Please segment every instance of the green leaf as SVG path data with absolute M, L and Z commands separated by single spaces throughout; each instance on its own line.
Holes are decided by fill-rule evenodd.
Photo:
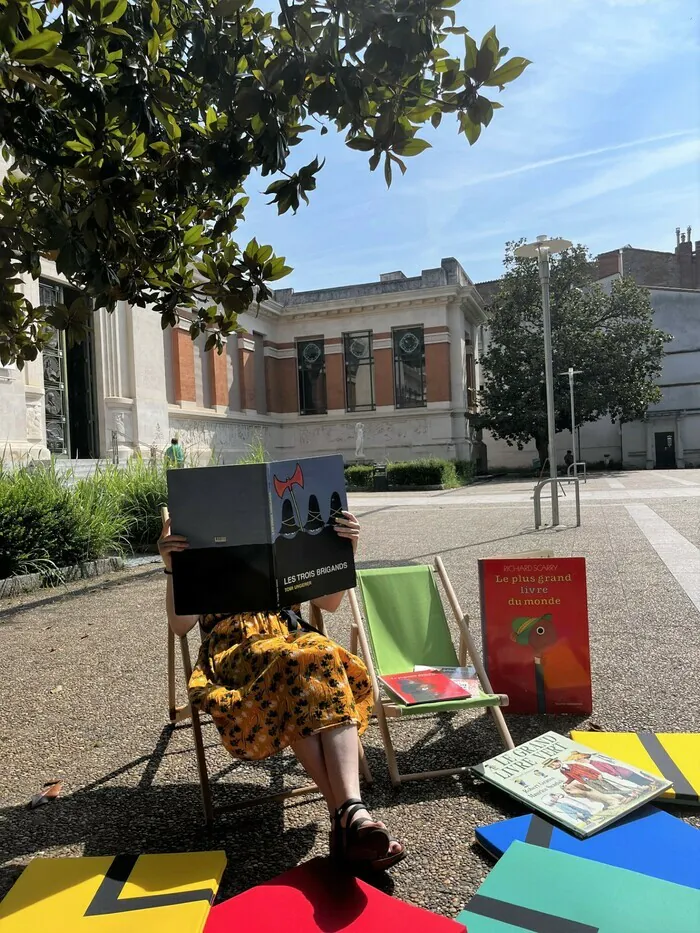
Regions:
M 367 136 L 358 136 L 348 141 L 346 144 L 351 149 L 362 151 L 373 151 L 376 145 L 374 140 Z
M 186 232 L 183 238 L 183 244 L 186 246 L 192 246 L 197 244 L 201 240 L 204 228 L 203 225 L 195 225 Z
M 152 0 L 151 5 L 151 23 L 155 25 L 159 24 L 160 18 L 160 9 L 157 0 Z
M 108 0 L 104 7 L 104 9 L 100 18 L 102 23 L 112 23 L 117 21 L 123 16 L 127 9 L 128 5 L 127 0 Z
M 284 265 L 284 261 L 282 258 L 282 265 L 271 274 L 266 277 L 267 281 L 275 281 L 286 276 L 292 272 L 294 268 Z
M 391 161 L 387 152 L 385 159 L 384 166 L 384 174 L 386 183 L 388 188 L 390 188 L 392 181 L 392 176 Z
M 179 215 L 177 222 L 180 227 L 188 227 L 195 219 L 199 210 L 196 205 L 192 205 Z
M 131 158 L 135 158 L 143 154 L 146 150 L 146 138 L 145 133 L 141 133 L 136 138 L 127 152 L 127 156 Z
M 474 39 L 469 35 L 465 35 L 465 48 L 466 52 L 465 57 L 465 70 L 469 72 L 475 68 L 477 63 L 478 48 Z
M 470 145 L 474 145 L 478 139 L 481 133 L 481 123 L 475 123 L 468 117 L 466 115 L 462 123 L 462 127 Z
M 147 50 L 149 59 L 152 63 L 156 62 L 159 56 L 160 48 L 160 37 L 157 31 L 154 29 L 151 37 L 148 43 Z
M 525 58 L 519 57 L 513 57 L 501 66 L 494 70 L 492 74 L 483 83 L 487 86 L 502 86 L 516 79 L 523 73 L 525 69 L 531 62 Z
M 58 46 L 61 36 L 56 30 L 45 29 L 15 44 L 10 53 L 11 58 L 19 62 L 30 63 L 39 62 L 51 54 Z
M 214 9 L 214 15 L 222 18 L 226 18 L 231 16 L 241 9 L 247 4 L 248 0 L 220 0 Z
M 408 157 L 417 155 L 429 148 L 431 148 L 431 144 L 425 140 L 414 137 L 406 142 L 402 147 L 396 147 L 395 151 L 400 155 Z

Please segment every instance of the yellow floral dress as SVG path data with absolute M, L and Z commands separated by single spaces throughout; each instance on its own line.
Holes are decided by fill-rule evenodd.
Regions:
M 200 709 L 210 714 L 220 733 L 225 746 L 233 757 L 250 760 L 264 759 L 302 738 L 342 724 L 355 723 L 361 734 L 366 729 L 373 706 L 372 692 L 366 668 L 361 660 L 320 633 L 299 628 L 292 631 L 283 613 L 242 613 L 230 616 L 209 614 L 200 619 L 203 639 L 196 665 L 189 682 L 189 698 Z

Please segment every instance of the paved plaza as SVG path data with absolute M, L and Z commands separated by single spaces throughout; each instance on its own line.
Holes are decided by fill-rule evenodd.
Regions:
M 219 896 L 228 897 L 327 850 L 328 819 L 318 798 L 306 797 L 281 805 L 268 805 L 223 817 L 210 838 L 204 834 L 190 727 L 185 723 L 173 729 L 167 722 L 164 578 L 156 566 L 147 565 L 105 578 L 0 603 L 0 654 L 4 660 L 3 718 L 0 730 L 3 781 L 0 790 L 0 897 L 36 855 L 94 855 L 224 848 L 229 860 Z M 354 495 L 350 502 L 363 524 L 360 567 L 428 563 L 441 554 L 461 602 L 479 633 L 477 558 L 550 548 L 557 555 L 587 557 L 594 710 L 590 721 L 610 730 L 699 731 L 700 719 L 700 471 L 604 474 L 582 485 L 582 526 L 576 529 L 571 487 L 561 507 L 562 527 L 534 532 L 532 482 L 490 482 L 448 492 Z M 474 827 L 523 811 L 507 797 L 467 777 L 419 782 L 391 789 L 377 725 L 371 725 L 364 741 L 376 784 L 365 795 L 373 812 L 405 839 L 411 856 L 382 883 L 404 900 L 455 916 L 476 889 L 493 863 L 474 844 Z M 404 771 L 478 762 L 501 751 L 490 716 L 465 712 L 455 717 L 423 718 L 392 727 Z M 204 731 L 217 800 L 305 783 L 302 774 L 289 754 L 255 765 L 232 762 L 218 745 L 211 725 Z M 589 721 L 574 717 L 506 716 L 516 743 L 550 729 L 586 728 Z M 26 802 L 47 780 L 66 782 L 58 801 L 30 812 Z M 328 622 L 331 636 L 347 643 L 350 617 L 347 604 Z M 700 810 L 675 808 L 671 811 L 700 827 Z

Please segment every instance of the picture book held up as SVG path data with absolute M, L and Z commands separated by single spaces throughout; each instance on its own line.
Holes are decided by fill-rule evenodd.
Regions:
M 175 610 L 179 614 L 226 613 L 280 609 L 353 587 L 356 583 L 352 543 L 336 534 L 335 526 L 347 506 L 343 461 L 341 455 L 268 463 L 173 470 L 168 472 L 169 508 L 173 533 L 187 537 L 189 548 L 173 555 L 173 579 Z
M 554 732 L 549 732 L 473 767 L 473 772 L 521 801 L 528 807 L 545 815 L 582 838 L 588 837 L 658 796 L 669 786 L 670 782 L 634 766 L 605 755 Z
M 522 558 L 488 559 L 479 561 L 482 635 L 484 662 L 493 690 L 509 696 L 511 713 L 566 713 L 589 714 L 592 710 L 592 701 L 585 560 L 581 558 L 556 558 L 545 559 Z

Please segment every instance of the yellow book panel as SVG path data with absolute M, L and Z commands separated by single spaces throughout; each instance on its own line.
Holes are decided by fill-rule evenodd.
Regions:
M 673 782 L 673 787 L 660 794 L 660 799 L 695 805 L 700 802 L 700 733 L 600 732 L 571 731 L 572 739 L 605 754 L 664 777 Z
M 0 933 L 27 933 L 44 930 L 51 933 L 195 933 L 201 933 L 226 863 L 225 852 L 212 852 L 133 856 L 37 859 L 30 863 L 0 905 Z

